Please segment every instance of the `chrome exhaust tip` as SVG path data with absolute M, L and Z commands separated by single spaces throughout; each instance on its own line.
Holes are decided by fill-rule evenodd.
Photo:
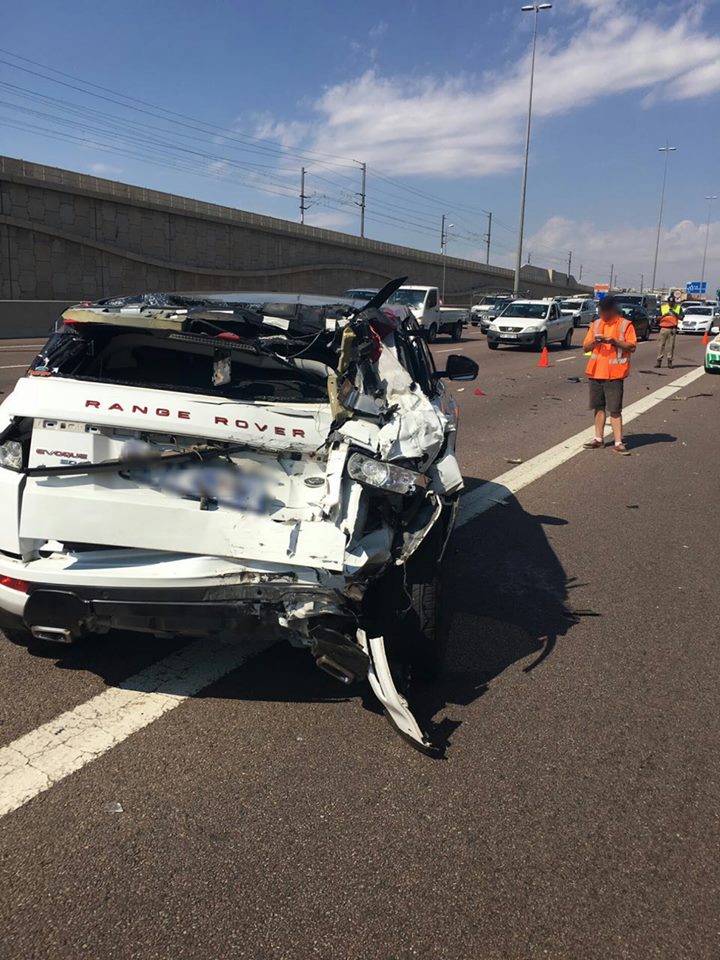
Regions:
M 73 636 L 70 630 L 66 628 L 42 626 L 32 626 L 30 629 L 32 636 L 36 639 L 48 642 L 68 644 L 73 643 Z

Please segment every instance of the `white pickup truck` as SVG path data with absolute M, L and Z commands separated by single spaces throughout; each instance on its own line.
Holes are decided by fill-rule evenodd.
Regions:
M 464 308 L 440 306 L 439 288 L 431 286 L 407 285 L 399 288 L 388 301 L 388 305 L 401 304 L 409 308 L 423 331 L 428 342 L 434 342 L 440 333 L 448 333 L 455 342 L 461 341 L 463 328 L 468 318 L 468 309 Z

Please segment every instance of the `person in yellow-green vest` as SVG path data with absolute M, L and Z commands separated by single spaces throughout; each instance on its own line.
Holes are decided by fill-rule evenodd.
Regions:
M 674 293 L 671 292 L 666 303 L 661 305 L 660 332 L 656 367 L 661 367 L 663 357 L 667 355 L 667 366 L 672 369 L 676 337 L 682 313 L 681 305 L 676 302 Z

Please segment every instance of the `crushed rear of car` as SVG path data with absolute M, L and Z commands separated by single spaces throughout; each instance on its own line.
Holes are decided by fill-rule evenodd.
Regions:
M 462 480 L 454 452 L 458 413 L 409 310 L 381 308 L 399 280 L 363 306 L 338 299 L 272 294 L 153 294 L 80 305 L 65 312 L 57 330 L 0 408 L 0 606 L 6 629 L 26 631 L 39 640 L 67 642 L 120 629 L 160 636 L 229 635 L 241 644 L 249 614 L 263 629 L 311 652 L 319 666 L 346 685 L 368 679 L 398 732 L 429 753 L 434 745 L 419 728 L 396 684 L 414 669 L 431 669 L 443 646 L 438 609 L 438 570 L 452 527 Z M 468 357 L 450 357 L 446 376 L 473 380 L 478 368 Z

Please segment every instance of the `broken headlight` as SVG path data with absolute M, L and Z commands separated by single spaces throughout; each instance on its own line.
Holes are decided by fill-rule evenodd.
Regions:
M 20 471 L 23 465 L 23 451 L 21 443 L 17 441 L 10 440 L 0 445 L 0 466 L 11 470 Z
M 418 486 L 425 486 L 426 478 L 422 474 L 382 461 L 376 460 L 358 453 L 353 453 L 349 458 L 347 467 L 348 473 L 351 478 L 368 486 L 385 491 L 404 495 L 413 493 Z

